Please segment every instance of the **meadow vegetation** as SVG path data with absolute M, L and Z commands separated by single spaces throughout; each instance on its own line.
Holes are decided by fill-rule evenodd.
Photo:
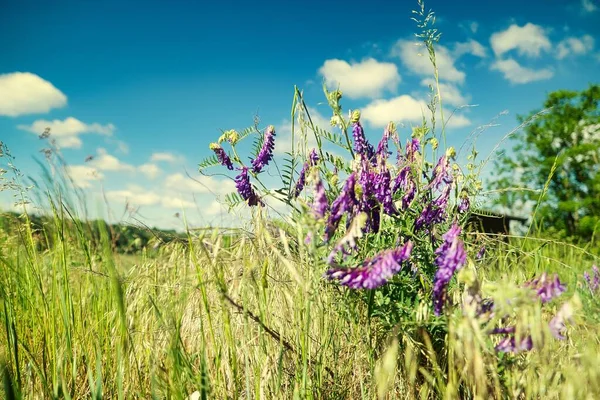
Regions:
M 187 231 L 181 239 L 135 246 L 135 251 L 115 251 L 114 227 L 102 221 L 82 221 L 71 183 L 49 153 L 48 185 L 36 197 L 48 205 L 43 224 L 35 223 L 23 203 L 36 202 L 4 143 L 2 188 L 13 192 L 23 207 L 21 216 L 0 231 L 0 362 L 6 399 L 154 398 L 249 399 L 600 399 L 600 275 L 597 243 L 574 236 L 579 229 L 596 236 L 596 215 L 585 214 L 587 222 L 562 235 L 547 234 L 544 223 L 532 223 L 526 235 L 506 238 L 483 234 L 467 224 L 470 214 L 482 212 L 484 186 L 479 175 L 487 159 L 480 160 L 473 140 L 466 165 L 458 164 L 456 150 L 446 144 L 445 124 L 438 120 L 444 94 L 433 84 L 430 108 L 421 125 L 410 129 L 389 124 L 375 146 L 365 136 L 359 110 L 343 110 L 343 91 L 322 89 L 331 109 L 331 129 L 314 126 L 300 90 L 294 89 L 292 147 L 280 166 L 272 156 L 277 134 L 272 126 L 253 125 L 244 131 L 227 130 L 209 146 L 215 154 L 199 164 L 201 174 L 214 169 L 234 175 L 237 191 L 226 198 L 231 209 L 247 208 L 251 214 L 249 226 L 242 229 Z M 438 79 L 434 48 L 440 36 L 433 26 L 435 17 L 420 2 L 414 17 Z M 552 175 L 564 160 L 555 159 L 535 199 L 531 220 L 552 207 L 545 195 L 553 184 Z M 277 170 L 281 184 L 271 189 L 261 179 L 268 167 Z M 255 140 L 248 164 L 238 145 L 245 140 Z M 275 201 L 284 204 L 289 214 L 274 217 L 268 212 Z M 578 207 L 597 206 L 578 197 Z M 584 151 L 600 151 L 598 142 Z M 309 148 L 309 134 L 317 145 Z M 537 113 L 528 117 L 534 125 Z

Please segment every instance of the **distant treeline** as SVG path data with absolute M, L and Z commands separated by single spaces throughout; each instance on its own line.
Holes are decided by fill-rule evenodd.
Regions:
M 26 233 L 27 219 L 29 219 L 32 234 L 36 247 L 40 250 L 51 248 L 59 237 L 68 242 L 70 241 L 85 240 L 86 244 L 95 247 L 109 245 L 113 251 L 121 253 L 134 253 L 146 248 L 156 248 L 163 244 L 175 241 L 187 242 L 187 234 L 174 231 L 126 224 L 110 224 L 103 220 L 97 220 L 83 221 L 75 219 L 63 218 L 58 219 L 51 216 L 37 215 L 24 216 L 14 212 L 1 212 L 0 217 L 0 234 L 16 237 Z

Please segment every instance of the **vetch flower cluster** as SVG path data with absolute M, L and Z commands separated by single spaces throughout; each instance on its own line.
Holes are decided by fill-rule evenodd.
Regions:
M 600 288 L 600 273 L 599 269 L 595 264 L 592 268 L 593 277 L 592 279 L 588 271 L 585 271 L 583 275 L 588 287 L 588 288 L 592 294 L 594 294 L 598 292 Z
M 312 149 L 309 155 L 309 160 L 303 164 L 303 166 L 300 172 L 299 177 L 296 183 L 294 190 L 293 197 L 296 198 L 298 197 L 304 188 L 306 181 L 306 176 L 307 170 L 311 167 L 316 165 L 320 157 L 317 154 L 316 149 Z
M 401 270 L 403 265 L 410 257 L 413 247 L 413 243 L 409 241 L 402 246 L 396 249 L 382 251 L 373 257 L 364 261 L 360 267 L 352 268 L 331 268 L 325 274 L 328 279 L 333 280 L 337 280 L 341 285 L 356 289 L 376 289 L 384 284 Z
M 235 179 L 236 188 L 241 197 L 247 201 L 248 206 L 255 206 L 259 205 L 264 206 L 264 204 L 259 198 L 251 184 L 248 173 L 248 167 L 242 167 L 241 172 Z
M 539 278 L 536 278 L 531 281 L 524 284 L 524 286 L 531 289 L 535 291 L 537 296 L 542 303 L 546 303 L 562 294 L 566 289 L 565 285 L 560 282 L 558 275 L 555 274 L 553 278 L 549 280 L 547 273 L 544 272 Z
M 263 143 L 261 148 L 258 154 L 254 160 L 252 160 L 253 173 L 260 173 L 265 166 L 268 165 L 269 161 L 272 159 L 273 155 L 275 136 L 275 129 L 273 125 L 270 125 L 267 129 L 265 133 Z
M 210 147 L 210 149 L 214 151 L 216 155 L 218 160 L 221 164 L 221 165 L 225 166 L 230 170 L 234 170 L 234 167 L 230 158 L 222 147 L 217 143 L 211 143 L 209 147 Z
M 434 312 L 437 316 L 441 315 L 446 298 L 447 287 L 455 272 L 463 266 L 466 260 L 466 254 L 462 240 L 459 237 L 461 230 L 456 221 L 447 232 L 442 236 L 443 242 L 435 251 L 436 257 L 434 263 L 438 268 L 435 274 L 433 291 L 434 307 Z

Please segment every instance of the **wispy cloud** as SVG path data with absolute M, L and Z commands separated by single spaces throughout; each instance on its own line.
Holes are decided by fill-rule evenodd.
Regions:
M 203 193 L 226 194 L 235 191 L 235 185 L 232 179 L 225 179 L 221 180 L 210 176 L 201 175 L 193 179 L 184 175 L 181 173 L 175 173 L 166 177 L 164 181 L 164 187 L 172 191 L 180 193 Z
M 138 165 L 138 170 L 150 179 L 154 179 L 162 172 L 160 168 L 155 164 L 151 163 L 147 163 L 139 166 Z
M 598 11 L 598 6 L 595 4 L 594 4 L 593 0 L 582 0 L 581 3 L 583 10 L 587 13 L 591 13 L 596 11 L 597 9 Z
M 13 72 L 15 73 L 0 74 L 0 116 L 5 116 L 14 117 L 22 115 L 40 113 L 48 113 L 51 109 L 64 107 L 67 103 L 67 96 L 49 82 L 34 74 L 26 72 Z
M 384 91 L 394 92 L 401 80 L 396 64 L 385 62 L 380 62 L 372 58 L 368 58 L 360 62 L 349 63 L 345 61 L 337 59 L 326 60 L 324 64 L 320 67 L 319 72 L 325 79 L 326 84 L 331 88 L 337 88 L 338 84 L 346 97 L 354 99 L 364 97 L 370 98 L 380 96 Z
M 75 185 L 81 188 L 88 188 L 92 186 L 92 182 L 99 181 L 104 179 L 104 175 L 99 171 L 95 168 L 85 165 L 75 165 L 71 166 L 67 166 L 66 169 L 67 174 L 69 175 Z
M 108 124 L 104 125 L 97 123 L 87 124 L 73 117 L 69 117 L 64 120 L 36 120 L 30 125 L 17 125 L 18 129 L 30 132 L 39 135 L 44 132 L 45 128 L 50 128 L 51 137 L 55 139 L 58 145 L 65 148 L 81 148 L 82 142 L 79 136 L 83 134 L 87 134 L 91 133 L 109 136 L 112 135 L 116 128 L 113 124 Z
M 127 171 L 131 172 L 135 171 L 135 167 L 129 164 L 123 162 L 116 157 L 107 153 L 106 149 L 99 148 L 97 152 L 97 156 L 89 162 L 90 164 L 100 170 L 107 171 Z
M 152 162 L 164 162 L 175 163 L 181 160 L 181 157 L 175 155 L 175 154 L 168 152 L 156 152 L 151 155 L 150 160 Z
M 560 60 L 565 58 L 571 55 L 583 55 L 593 50 L 595 42 L 594 38 L 590 35 L 584 35 L 580 38 L 574 37 L 569 37 L 564 39 L 558 43 L 556 53 L 556 58 Z
M 505 79 L 515 84 L 523 84 L 552 78 L 554 74 L 553 70 L 549 68 L 537 69 L 533 69 L 521 66 L 518 62 L 511 58 L 503 60 L 497 60 L 489 67 L 493 70 L 501 71 Z

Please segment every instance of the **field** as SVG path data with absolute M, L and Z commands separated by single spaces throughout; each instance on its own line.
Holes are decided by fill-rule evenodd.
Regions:
M 435 48 L 440 37 L 432 26 L 433 17 L 419 0 L 415 20 L 434 71 L 429 108 L 420 125 L 409 128 L 388 123 L 378 144 L 368 143 L 360 110 L 343 110 L 344 92 L 322 87 L 331 112 L 331 127 L 315 127 L 301 91 L 295 87 L 292 105 L 291 152 L 275 155 L 276 127 L 254 125 L 243 131 L 228 130 L 206 143 L 212 155 L 198 163 L 200 174 L 218 171 L 235 182 L 235 189 L 223 202 L 248 216 L 242 227 L 220 227 L 160 235 L 142 227 L 123 227 L 81 217 L 78 195 L 54 146 L 43 150 L 51 165 L 43 168 L 46 189 L 27 188 L 6 144 L 1 142 L 1 189 L 14 192 L 17 199 L 38 201 L 45 214 L 43 219 L 21 206 L 19 218 L 1 218 L 0 237 L 0 370 L 6 399 L 506 399 L 600 399 L 600 262 L 598 238 L 600 202 L 592 194 L 599 193 L 598 144 L 584 143 L 582 153 L 553 152 L 541 162 L 542 185 L 530 185 L 532 209 L 522 234 L 485 234 L 469 223 L 471 215 L 489 213 L 483 206 L 495 188 L 484 187 L 480 172 L 489 159 L 479 159 L 474 134 L 464 143 L 469 155 L 461 159 L 447 142 Z M 566 162 L 586 162 L 589 152 L 597 160 L 584 168 L 563 168 Z M 543 118 L 541 111 L 518 127 L 524 130 Z M 39 138 L 54 143 L 48 129 Z M 600 89 L 594 86 L 588 92 L 600 98 Z M 524 188 L 501 187 L 501 193 Z M 505 160 L 505 169 L 517 169 Z M 503 182 L 513 185 L 511 174 Z
M 4 379 L 7 398 L 184 398 L 197 390 L 203 398 L 563 398 L 597 398 L 600 394 L 600 358 L 598 298 L 592 299 L 579 277 L 594 258 L 581 249 L 549 241 L 530 239 L 489 245 L 484 258 L 471 264 L 469 270 L 476 271 L 484 293 L 515 293 L 515 284 L 545 271 L 558 272 L 568 288 L 561 297 L 579 296 L 580 307 L 564 341 L 557 341 L 540 328 L 540 346 L 528 353 L 497 355 L 482 327 L 469 315 L 455 312 L 448 315 L 447 329 L 432 315 L 428 302 L 415 303 L 409 317 L 391 326 L 361 303 L 322 281 L 320 274 L 305 258 L 307 254 L 296 246 L 297 239 L 258 220 L 254 234 L 247 236 L 190 237 L 188 246 L 178 243 L 133 258 L 114 255 L 108 248 L 86 249 L 84 237 L 71 236 L 65 229 L 53 249 L 39 253 L 31 248 L 30 233 L 23 227 L 19 236 L 2 237 L 2 354 L 5 364 Z M 518 304 L 518 318 L 540 327 L 558 307 L 554 303 L 542 312 L 539 304 Z M 454 302 L 461 302 L 459 288 L 450 292 Z M 384 307 L 393 308 L 393 300 Z

